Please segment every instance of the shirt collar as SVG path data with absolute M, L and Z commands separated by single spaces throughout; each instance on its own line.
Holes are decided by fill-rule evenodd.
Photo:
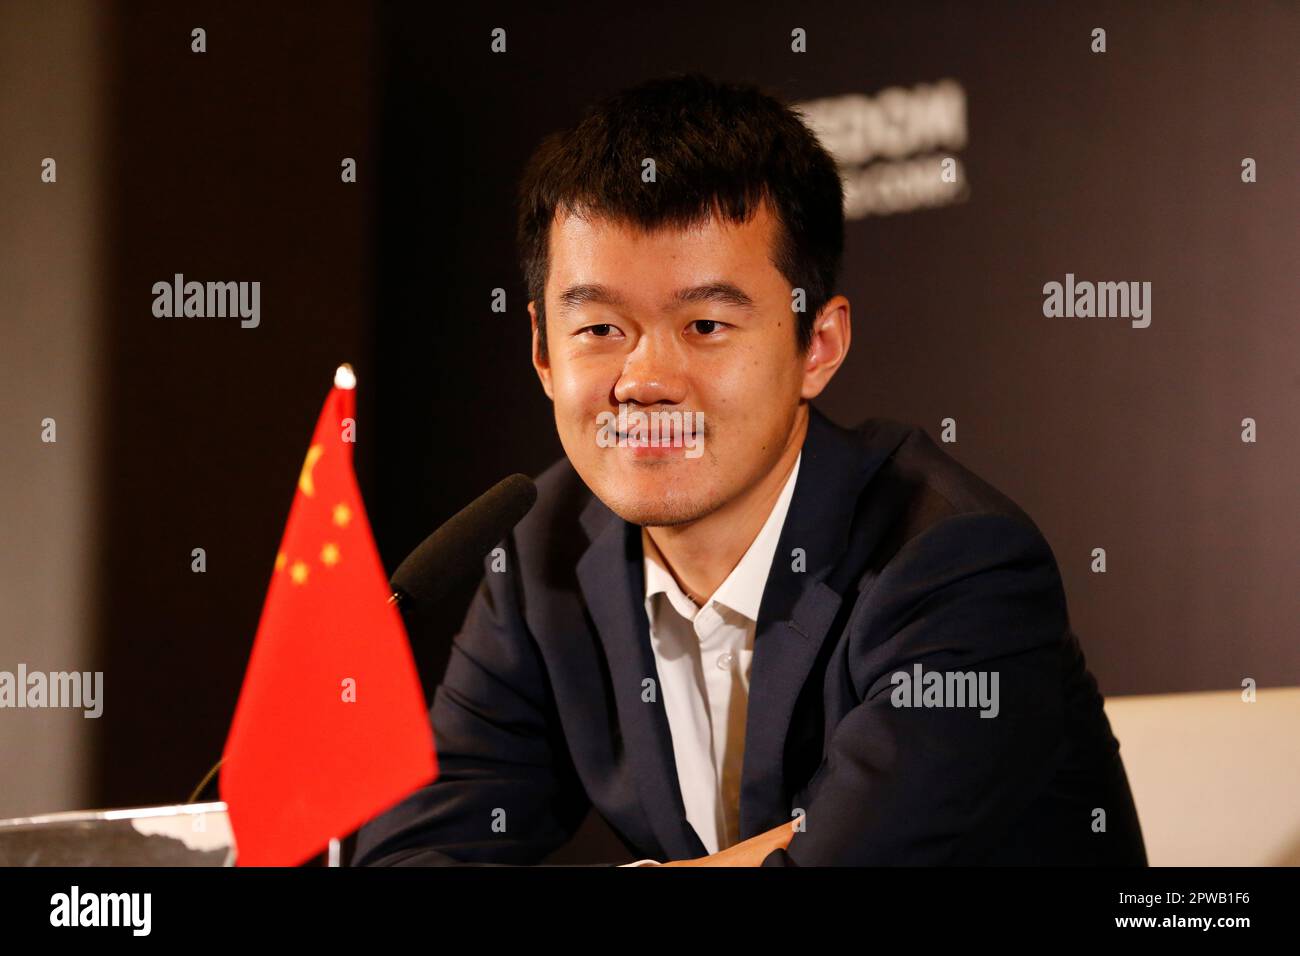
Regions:
M 771 565 L 793 494 L 802 456 L 801 451 L 789 476 L 760 531 L 739 562 L 706 603 L 717 603 L 751 620 L 756 622 Z M 685 619 L 693 620 L 699 609 L 684 593 L 669 572 L 650 557 L 646 542 L 648 533 L 643 527 L 642 535 L 646 606 L 648 615 L 653 623 L 653 595 L 662 592 Z

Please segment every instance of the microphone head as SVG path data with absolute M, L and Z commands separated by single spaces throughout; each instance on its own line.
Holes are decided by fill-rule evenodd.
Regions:
M 524 474 L 516 474 L 504 479 L 451 518 L 428 537 L 398 566 L 390 581 L 393 591 L 404 599 L 421 605 L 435 603 L 464 584 L 470 583 L 480 575 L 484 558 L 501 542 L 532 507 L 537 497 L 536 485 Z

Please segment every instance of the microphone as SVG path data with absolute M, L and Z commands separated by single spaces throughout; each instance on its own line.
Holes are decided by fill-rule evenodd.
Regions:
M 537 491 L 533 481 L 523 474 L 515 474 L 504 479 L 456 514 L 424 540 L 397 568 L 389 582 L 394 591 L 388 602 L 400 606 L 433 604 L 480 573 L 482 559 L 503 540 L 536 502 Z

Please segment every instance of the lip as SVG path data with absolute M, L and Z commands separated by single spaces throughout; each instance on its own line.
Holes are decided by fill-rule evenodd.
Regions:
M 685 458 L 686 446 L 668 443 L 656 445 L 644 444 L 626 444 L 628 436 L 620 434 L 618 438 L 620 443 L 615 447 L 635 458 L 650 459 Z

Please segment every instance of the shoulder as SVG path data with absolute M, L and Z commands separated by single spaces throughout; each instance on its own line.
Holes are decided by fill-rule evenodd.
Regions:
M 905 485 L 912 493 L 938 497 L 952 514 L 977 513 L 998 513 L 1032 523 L 1031 519 L 1013 499 L 962 464 L 918 426 L 890 419 L 871 418 L 851 430 L 861 444 L 867 447 L 888 443 L 893 445 L 893 450 L 882 465 L 881 474 L 887 482 Z
M 572 569 L 589 543 L 589 535 L 583 530 L 582 515 L 596 498 L 566 457 L 561 457 L 534 478 L 538 495 L 535 504 L 513 530 L 512 540 L 524 568 Z
M 991 529 L 1003 529 L 1003 533 L 1045 545 L 1041 530 L 1027 512 L 1011 497 L 962 464 L 919 426 L 886 418 L 872 418 L 847 431 L 863 449 L 887 452 L 875 474 L 863 489 L 859 504 L 859 515 L 874 514 L 874 525 L 888 524 L 884 547 L 897 550 L 940 525 L 979 528 L 987 533 Z
M 861 492 L 852 528 L 850 553 L 856 555 L 837 570 L 835 579 L 856 594 L 862 627 L 873 635 L 864 647 L 876 646 L 883 635 L 916 633 L 923 643 L 942 632 L 944 641 L 966 653 L 1009 653 L 1059 644 L 1069 625 L 1066 599 L 1058 564 L 1048 541 L 1035 522 L 1013 499 L 956 460 L 920 427 L 874 418 L 851 430 L 866 447 L 885 441 L 893 447 Z M 912 645 L 905 640 L 894 649 L 911 653 Z

